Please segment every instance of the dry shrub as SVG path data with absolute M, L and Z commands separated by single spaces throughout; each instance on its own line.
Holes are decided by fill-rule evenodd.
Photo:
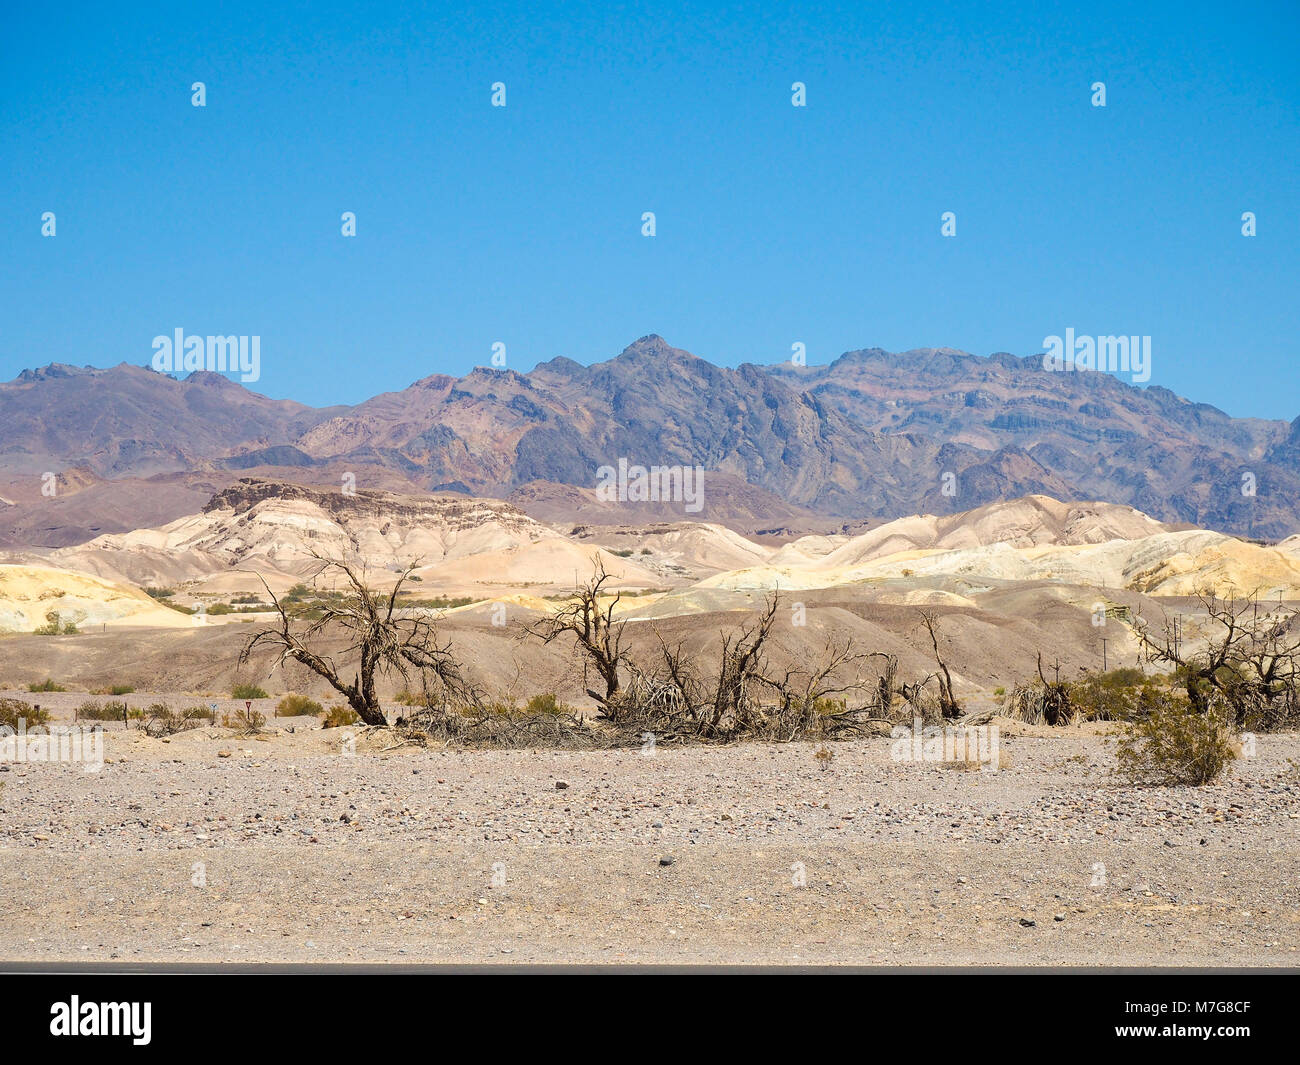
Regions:
M 162 738 L 199 727 L 206 721 L 210 722 L 212 714 L 206 708 L 194 707 L 181 711 L 174 711 L 163 702 L 150 705 L 139 725 L 146 735 L 155 738 Z
M 127 718 L 128 709 L 125 702 L 117 701 L 111 701 L 101 702 L 97 700 L 89 700 L 78 707 L 76 713 L 77 720 L 108 721 L 123 721 Z
M 345 727 L 357 724 L 360 720 L 359 716 L 348 707 L 334 705 L 329 707 L 328 711 L 322 724 L 322 728 L 330 728 Z
M 18 699 L 7 698 L 0 698 L 0 727 L 5 726 L 17 731 L 20 719 L 25 722 L 26 727 L 30 727 L 47 724 L 49 720 L 49 713 L 38 707 Z
M 325 712 L 322 704 L 306 696 L 291 693 L 283 697 L 277 705 L 277 715 L 282 717 L 305 716 L 319 716 Z
M 261 732 L 266 720 L 265 715 L 249 706 L 245 706 L 223 716 L 223 726 L 245 734 L 255 734 Z
M 403 735 L 418 743 L 439 742 L 451 746 L 510 749 L 543 748 L 579 750 L 624 747 L 641 743 L 640 734 L 602 722 L 591 726 L 568 707 L 542 698 L 539 710 L 518 707 L 508 703 L 481 703 L 453 708 L 429 705 L 418 709 L 402 722 Z
M 1168 785 L 1200 785 L 1212 782 L 1225 772 L 1237 755 L 1230 710 L 1214 702 L 1206 712 L 1200 712 L 1186 701 L 1162 696 L 1144 718 L 1127 725 L 1118 745 L 1116 772 L 1131 783 Z

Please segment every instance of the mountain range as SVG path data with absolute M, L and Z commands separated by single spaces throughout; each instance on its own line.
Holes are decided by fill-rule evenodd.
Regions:
M 762 537 L 859 532 L 873 524 L 911 514 L 950 514 L 1027 495 L 1128 504 L 1162 522 L 1192 525 L 1251 538 L 1279 540 L 1300 530 L 1300 423 L 1234 417 L 1158 387 L 1138 387 L 1099 372 L 1048 372 L 1037 357 L 977 356 L 950 349 L 854 350 L 819 368 L 792 365 L 719 367 L 650 334 L 609 360 L 586 367 L 561 356 L 526 372 L 480 367 L 459 378 L 438 373 L 356 405 L 320 408 L 264 397 L 217 373 L 197 372 L 181 380 L 127 363 L 103 370 L 51 364 L 0 386 L 0 546 L 68 546 L 104 534 L 157 526 L 198 510 L 202 502 L 244 477 L 405 493 L 439 492 L 506 499 L 539 520 L 615 525 L 688 517 Z M 596 495 L 597 470 L 622 458 L 633 464 L 702 467 L 706 472 L 704 510 L 687 514 L 680 503 L 611 502 Z

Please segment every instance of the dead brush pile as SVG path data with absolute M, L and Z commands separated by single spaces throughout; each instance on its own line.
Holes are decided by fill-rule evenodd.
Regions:
M 589 723 L 569 708 L 553 711 L 532 709 L 503 703 L 465 705 L 453 707 L 426 703 L 398 719 L 396 730 L 403 740 L 421 746 L 436 744 L 455 747 L 497 749 L 540 748 L 570 750 L 606 749 L 639 745 L 642 739 L 624 730 L 611 728 L 604 722 Z

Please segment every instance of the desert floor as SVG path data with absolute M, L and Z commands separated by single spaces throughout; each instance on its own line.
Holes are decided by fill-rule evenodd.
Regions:
M 889 737 L 831 745 L 835 757 L 823 771 L 810 744 L 583 752 L 442 750 L 400 746 L 391 732 L 358 732 L 351 751 L 342 733 L 301 718 L 270 722 L 271 734 L 251 738 L 208 727 L 163 741 L 109 726 L 105 767 L 37 763 L 0 765 L 0 957 L 9 960 L 779 963 L 822 964 L 1300 965 L 1300 805 L 1300 735 L 1266 735 L 1223 783 L 1196 789 L 1133 788 L 1111 777 L 1112 745 L 1098 730 L 1045 730 L 1005 724 L 1001 742 L 1011 764 L 995 774 L 892 760 Z M 57 717 L 83 697 L 44 696 Z

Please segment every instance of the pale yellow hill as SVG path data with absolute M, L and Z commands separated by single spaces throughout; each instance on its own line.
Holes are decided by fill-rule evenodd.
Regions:
M 194 623 L 192 618 L 160 605 L 136 587 L 85 574 L 47 567 L 24 565 L 0 565 L 0 629 L 15 632 L 30 632 L 47 623 L 47 613 L 56 610 L 62 622 L 73 622 L 83 631 L 96 631 L 105 626 L 191 627 Z
M 1064 503 L 1043 495 L 1032 495 L 1016 500 L 1001 502 L 947 516 L 917 515 L 893 521 L 855 537 L 823 556 L 822 564 L 829 569 L 850 566 L 910 550 L 961 550 L 1001 544 L 1023 549 L 1043 544 L 1062 545 L 1097 544 L 1114 540 L 1136 540 L 1166 531 L 1166 526 L 1131 507 L 1104 503 Z
M 1113 540 L 1098 544 L 1053 544 L 1019 547 L 1004 543 L 954 550 L 903 550 L 856 564 L 832 565 L 832 556 L 798 565 L 753 567 L 715 576 L 701 583 L 700 587 L 738 589 L 778 588 L 793 590 L 807 590 L 889 579 L 950 576 L 1008 581 L 1052 580 L 1070 584 L 1129 589 L 1155 595 L 1190 595 L 1205 587 L 1221 592 L 1258 593 L 1267 598 L 1300 598 L 1300 558 L 1274 547 L 1263 547 L 1202 529 L 1179 532 L 1163 532 L 1133 540 Z

